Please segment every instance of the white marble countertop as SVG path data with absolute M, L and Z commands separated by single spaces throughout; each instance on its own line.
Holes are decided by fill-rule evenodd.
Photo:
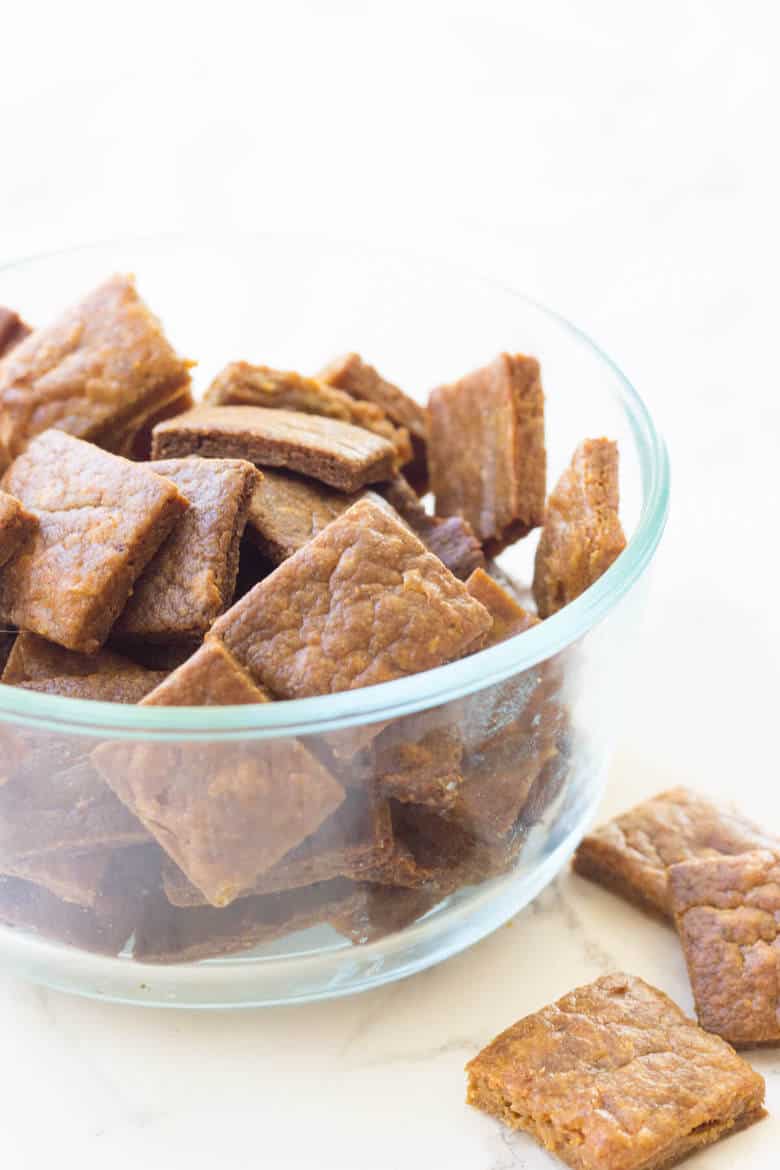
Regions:
M 630 374 L 668 433 L 673 463 L 673 516 L 656 566 L 646 639 L 632 666 L 631 702 L 603 811 L 607 814 L 677 782 L 738 800 L 747 813 L 780 830 L 775 751 L 780 667 L 776 468 L 780 421 L 777 373 L 778 171 L 775 144 L 780 82 L 771 55 L 778 19 L 768 4 L 746 13 L 730 3 L 636 5 L 507 2 L 394 5 L 288 3 L 201 10 L 140 0 L 118 34 L 111 8 L 91 2 L 47 7 L 42 45 L 39 5 L 25 5 L 4 28 L 1 257 L 117 234 L 219 223 L 229 227 L 324 230 L 458 257 L 552 303 L 596 337 Z M 316 1167 L 325 1170 L 543 1170 L 553 1159 L 464 1105 L 464 1064 L 497 1030 L 579 984 L 617 966 L 645 977 L 692 1008 L 675 934 L 567 873 L 516 919 L 462 956 L 405 982 L 351 1000 L 285 1009 L 217 1014 L 131 1009 L 78 1000 L 0 977 L 2 1162 L 15 1170 L 77 1165 L 83 1170 Z M 780 1139 L 780 1048 L 750 1057 L 767 1079 L 770 1120 L 690 1160 L 697 1170 L 775 1170 Z

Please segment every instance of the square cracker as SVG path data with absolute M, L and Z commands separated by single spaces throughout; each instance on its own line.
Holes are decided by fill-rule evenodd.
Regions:
M 242 458 L 261 466 L 279 467 L 308 476 L 345 492 L 356 491 L 367 484 L 389 479 L 395 469 L 395 448 L 387 439 L 347 422 L 294 411 L 253 406 L 212 406 L 204 405 L 157 425 L 154 429 L 152 451 L 155 460 L 194 454 L 209 457 Z
M 432 487 L 438 516 L 459 515 L 469 522 L 490 556 L 543 522 L 546 478 L 546 454 L 544 434 L 544 398 L 538 362 L 531 357 L 503 353 L 488 365 L 450 384 L 431 391 L 428 409 L 428 454 Z
M 188 503 L 173 483 L 139 465 L 110 454 L 58 430 L 49 430 L 35 438 L 7 471 L 4 484 L 38 520 L 38 529 L 0 578 L 0 614 L 6 620 L 72 650 L 94 654 L 102 647 L 130 595 L 136 580 L 185 511 Z
M 777 853 L 760 850 L 727 857 L 714 857 L 675 864 L 669 870 L 671 901 L 694 995 L 700 1026 L 723 1037 L 736 1047 L 780 1042 L 780 858 Z
M 501 1034 L 468 1065 L 468 1102 L 514 1129 L 525 1131 L 574 1170 L 659 1170 L 671 1166 L 689 1154 L 764 1117 L 764 1081 L 722 1039 L 709 1035 L 688 1019 L 668 997 L 640 979 L 615 973 L 570 993 L 555 1003 L 519 1021 Z
M 147 416 L 152 409 L 189 389 L 189 363 L 179 358 L 164 336 L 159 323 L 139 297 L 132 276 L 116 275 L 104 282 L 79 303 L 67 310 L 51 325 L 37 330 L 14 347 L 0 364 L 0 470 L 19 454 L 31 438 L 52 426 L 114 450 L 123 441 L 126 429 L 134 430 L 136 416 Z
M 319 761 L 297 740 L 192 741 L 183 736 L 182 741 L 101 744 L 93 756 L 106 781 L 213 906 L 225 906 L 253 887 L 257 878 L 313 832 L 341 804 L 345 791 Z M 208 643 L 144 700 L 142 706 L 184 706 L 249 705 L 269 701 L 220 643 Z
M 356 503 L 252 590 L 216 623 L 208 637 L 220 639 L 256 680 L 279 698 L 296 698 L 348 690 L 403 677 L 444 664 L 465 654 L 491 626 L 488 612 L 395 515 L 384 506 L 365 499 Z
M 36 635 L 23 632 L 18 635 L 8 657 L 0 680 L 4 683 L 45 693 L 110 702 L 137 703 L 164 680 L 167 672 L 148 669 L 114 652 L 104 649 L 92 656 L 65 649 Z
M 533 590 L 539 616 L 545 619 L 574 600 L 601 577 L 625 548 L 626 540 L 619 519 L 618 451 L 616 443 L 602 438 L 586 440 L 578 446 L 567 469 L 560 478 L 548 501 L 543 528 L 536 554 Z
M 147 464 L 151 471 L 173 482 L 190 503 L 187 512 L 141 575 L 128 602 L 113 631 L 117 638 L 168 643 L 197 640 L 204 635 L 216 619 L 232 603 L 238 570 L 240 542 L 246 523 L 251 495 L 261 476 L 251 463 L 237 460 L 185 458 Z
M 740 814 L 718 805 L 686 788 L 679 787 L 658 795 L 599 827 L 585 837 L 575 853 L 573 864 L 579 874 L 604 886 L 648 910 L 666 917 L 672 917 L 668 883 L 668 869 L 673 864 L 701 858 L 733 855 L 755 849 L 772 849 L 778 846 L 777 839 L 763 832 Z
M 392 824 L 388 804 L 353 790 L 331 816 L 327 818 L 317 830 L 288 853 L 269 870 L 259 876 L 253 887 L 245 894 L 258 895 L 299 888 L 339 877 L 359 880 L 362 874 L 381 864 L 391 853 L 393 846 Z M 164 867 L 163 875 L 166 894 L 171 903 L 178 906 L 207 905 L 206 899 L 171 862 Z

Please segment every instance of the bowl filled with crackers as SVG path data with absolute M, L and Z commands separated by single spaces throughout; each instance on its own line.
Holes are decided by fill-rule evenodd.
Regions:
M 530 300 L 443 263 L 305 237 L 215 235 L 119 241 L 21 261 L 0 272 L 0 957 L 7 969 L 62 989 L 121 1001 L 188 1006 L 260 1005 L 348 994 L 413 973 L 471 944 L 511 917 L 547 884 L 575 850 L 598 803 L 617 730 L 652 560 L 669 508 L 666 450 L 640 397 L 616 366 L 577 328 Z

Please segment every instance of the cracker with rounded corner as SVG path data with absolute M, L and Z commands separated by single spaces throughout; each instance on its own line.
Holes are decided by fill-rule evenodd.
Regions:
M 19 454 L 34 436 L 52 427 L 115 449 L 138 415 L 145 416 L 160 403 L 189 390 L 189 363 L 178 356 L 165 337 L 159 322 L 138 295 L 133 276 L 114 275 L 65 312 L 54 323 L 29 334 L 0 361 L 0 470 Z
M 669 871 L 671 903 L 690 978 L 699 1024 L 739 1048 L 780 1043 L 780 856 L 777 851 L 755 850 L 746 853 L 687 861 L 672 866 Z
M 135 582 L 187 509 L 187 501 L 172 483 L 141 465 L 108 453 L 60 430 L 51 429 L 36 437 L 6 472 L 5 485 L 36 518 L 38 528 L 0 576 L 0 617 L 73 651 L 94 654 L 102 647 L 131 595 Z
M 776 849 L 780 843 L 776 837 L 766 833 L 740 814 L 684 787 L 677 787 L 653 797 L 593 830 L 583 840 L 574 854 L 573 865 L 576 872 L 647 910 L 666 918 L 672 918 L 668 879 L 669 867 L 685 861 L 737 854 L 757 849 Z
M 468 1064 L 468 1103 L 515 1129 L 525 1132 L 574 1170 L 665 1170 L 697 1150 L 749 1126 L 764 1117 L 764 1081 L 727 1043 L 696 1026 L 665 994 L 636 977 L 613 973 L 577 990 L 509 1027 Z

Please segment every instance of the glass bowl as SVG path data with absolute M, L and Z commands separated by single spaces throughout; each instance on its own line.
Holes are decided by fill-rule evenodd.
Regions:
M 123 240 L 25 260 L 0 270 L 0 302 L 43 324 L 114 271 L 130 271 L 179 352 L 197 359 L 196 388 L 202 389 L 223 365 L 237 358 L 311 373 L 339 353 L 355 349 L 422 402 L 431 387 L 484 364 L 501 350 L 522 350 L 540 358 L 547 399 L 548 483 L 553 485 L 581 438 L 607 435 L 620 443 L 621 514 L 629 545 L 605 575 L 581 597 L 547 621 L 503 643 L 432 671 L 366 689 L 257 707 L 161 709 L 82 701 L 0 686 L 0 803 L 29 830 L 53 817 L 103 824 L 101 777 L 120 780 L 127 769 L 230 785 L 230 777 L 303 749 L 335 775 L 348 791 L 336 840 L 306 851 L 255 893 L 224 908 L 172 908 L 160 885 L 160 850 L 132 833 L 105 837 L 103 877 L 88 899 L 63 901 L 53 875 L 68 880 L 73 853 L 38 854 L 0 883 L 0 960 L 4 969 L 60 989 L 111 1000 L 156 1005 L 215 1007 L 273 1004 L 345 995 L 411 974 L 446 958 L 488 934 L 526 905 L 566 863 L 598 804 L 624 702 L 630 698 L 630 672 L 648 573 L 667 515 L 669 478 L 666 452 L 642 401 L 618 368 L 581 331 L 529 299 L 445 264 L 316 238 L 218 235 Z M 462 786 L 448 811 L 376 800 L 398 768 L 437 772 L 438 792 Z M 395 835 L 403 889 L 378 882 L 374 847 L 380 811 Z M 499 567 L 528 588 L 538 533 L 503 553 Z M 185 881 L 173 899 L 193 901 Z M 350 848 L 349 878 L 338 876 Z M 21 811 L 6 797 L 22 791 Z M 167 890 L 178 885 L 167 862 Z

